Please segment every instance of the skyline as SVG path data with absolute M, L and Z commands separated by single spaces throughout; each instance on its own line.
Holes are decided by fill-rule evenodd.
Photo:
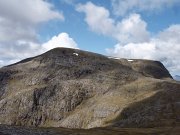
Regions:
M 129 0 L 124 0 L 120 1 L 116 0 L 47 0 L 5 0 L 7 1 L 0 0 L 0 66 L 4 66 L 32 56 L 38 55 L 55 47 L 64 47 L 77 48 L 110 56 L 125 58 L 146 59 L 157 60 L 162 62 L 170 72 L 173 75 L 180 75 L 180 19 L 180 0 L 174 0 L 171 1 L 167 0 L 148 0 L 144 1 L 136 0 L 133 1 Z

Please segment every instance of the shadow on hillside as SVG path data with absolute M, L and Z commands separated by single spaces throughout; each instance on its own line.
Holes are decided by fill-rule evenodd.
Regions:
M 121 112 L 116 118 L 107 122 L 108 123 L 110 124 L 110 127 L 116 127 L 135 128 L 145 128 L 164 127 L 180 127 L 180 88 L 178 84 L 176 85 L 173 84 L 172 88 L 168 89 L 164 88 L 160 88 L 163 89 L 152 96 L 141 101 L 134 103 L 131 104 L 122 111 Z

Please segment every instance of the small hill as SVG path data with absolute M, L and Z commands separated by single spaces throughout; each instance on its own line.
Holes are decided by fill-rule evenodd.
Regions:
M 174 81 L 169 73 L 162 63 L 156 61 L 135 59 L 131 60 L 125 59 L 117 59 L 93 53 L 74 49 L 60 48 L 56 48 L 41 55 L 31 58 L 26 59 L 12 65 L 7 66 L 0 69 L 0 123 L 7 125 L 29 126 L 38 127 L 54 127 L 77 128 L 87 129 L 97 127 L 102 127 L 117 128 L 121 127 L 128 128 L 137 128 L 172 127 L 180 125 L 180 83 Z

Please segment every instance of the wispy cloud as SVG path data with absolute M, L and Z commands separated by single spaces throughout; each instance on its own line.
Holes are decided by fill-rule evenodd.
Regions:
M 60 0 L 60 1 L 70 5 L 74 5 L 76 1 L 77 0 Z
M 116 39 L 120 42 L 122 43 L 135 42 L 135 43 L 140 42 L 144 42 L 149 40 L 149 33 L 146 29 L 147 25 L 145 21 L 142 20 L 140 15 L 138 14 L 132 14 L 129 16 L 125 18 L 120 21 L 116 21 L 112 18 L 110 18 L 110 14 L 108 10 L 107 9 L 103 7 L 97 6 L 91 2 L 87 2 L 86 4 L 79 4 L 76 9 L 79 12 L 84 12 L 86 16 L 85 15 L 85 20 L 92 31 L 108 36 L 112 37 Z
M 136 12 L 149 11 L 158 13 L 156 12 L 163 10 L 164 10 L 177 4 L 180 4 L 180 1 L 178 0 L 111 0 L 114 14 L 117 15 L 123 16 L 129 13 Z

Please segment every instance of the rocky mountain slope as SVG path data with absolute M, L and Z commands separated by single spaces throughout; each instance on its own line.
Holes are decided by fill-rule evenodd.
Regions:
M 41 55 L 21 61 L 12 65 L 4 67 L 0 69 L 0 123 L 8 125 L 30 126 L 49 127 L 83 128 L 104 127 L 129 127 L 133 128 L 142 127 L 146 128 L 155 127 L 175 127 L 180 125 L 180 83 L 174 81 L 169 73 L 163 65 L 159 61 L 141 60 L 132 60 L 112 58 L 97 54 L 74 49 L 60 48 L 56 48 Z

